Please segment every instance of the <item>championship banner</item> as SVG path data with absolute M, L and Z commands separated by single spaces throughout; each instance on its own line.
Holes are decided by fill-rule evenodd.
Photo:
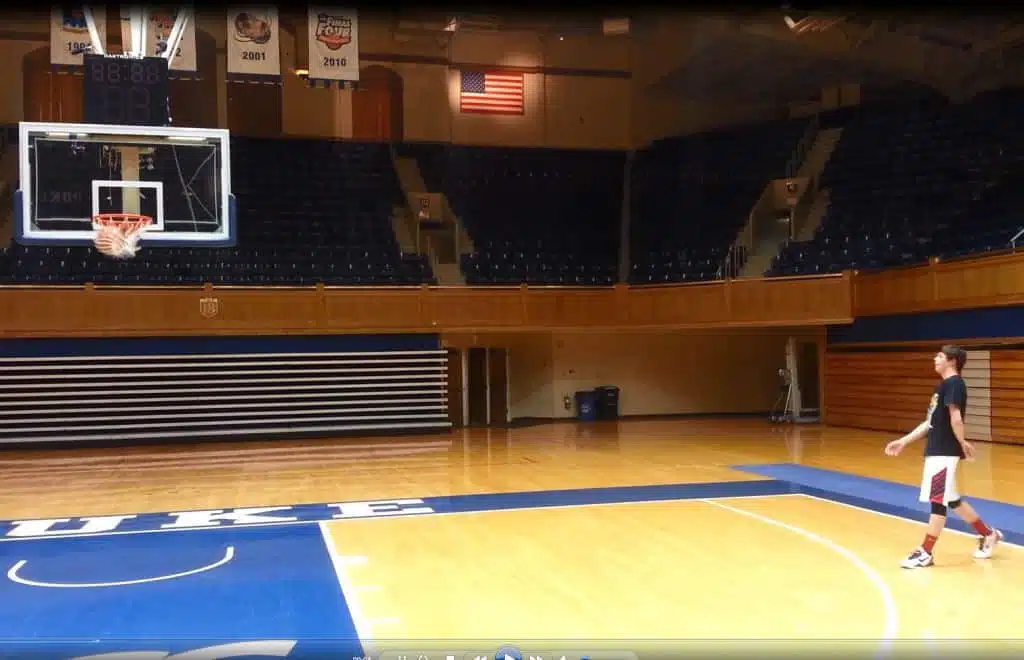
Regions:
M 146 40 L 146 55 L 151 56 L 162 56 L 168 47 L 168 42 L 178 11 L 177 7 L 170 6 L 164 7 L 157 6 L 148 8 L 149 13 Z M 193 11 L 183 33 L 176 52 L 169 62 L 169 69 L 173 71 L 197 72 L 196 35 L 195 29 L 196 15 Z
M 310 7 L 308 15 L 309 33 L 309 60 L 308 75 L 310 80 L 345 81 L 357 82 L 359 78 L 358 16 L 356 10 L 348 9 L 317 7 Z
M 54 7 L 51 12 L 50 29 L 50 42 L 51 64 L 58 66 L 82 66 L 84 53 L 92 44 L 82 5 L 70 5 L 63 7 Z M 106 8 L 102 6 L 91 6 L 95 23 L 105 51 L 107 45 L 106 32 Z
M 280 78 L 280 43 L 278 13 L 275 7 L 248 7 L 246 8 L 229 8 L 227 12 L 227 41 L 226 58 L 228 79 L 242 80 L 254 78 Z

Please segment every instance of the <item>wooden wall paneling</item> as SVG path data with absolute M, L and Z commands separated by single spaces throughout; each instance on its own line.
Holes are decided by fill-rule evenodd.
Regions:
M 1017 444 L 1024 444 L 1024 350 L 1006 350 L 992 351 L 991 365 L 991 381 L 992 433 L 994 440 Z
M 830 425 L 900 432 L 909 431 L 924 419 L 931 393 L 937 381 L 931 362 L 932 353 L 828 352 L 825 361 L 825 387 L 824 406 Z
M 84 119 L 84 77 L 77 73 L 55 72 L 51 76 L 55 92 L 57 116 L 54 121 L 69 123 L 81 123 Z
M 32 51 L 25 55 L 22 63 L 23 73 L 23 117 L 25 121 L 49 121 L 53 112 L 51 106 L 52 102 L 49 75 L 49 46 Z
M 838 352 L 828 352 L 825 361 L 825 413 L 830 425 L 906 433 L 924 420 L 932 393 L 939 380 L 932 363 L 933 351 L 906 351 Z M 990 351 L 971 351 L 963 375 L 968 387 L 968 409 L 965 423 L 968 439 L 988 441 L 994 439 L 990 363 Z
M 81 73 L 63 69 L 54 69 L 50 63 L 49 47 L 45 46 L 27 53 L 21 62 L 23 77 L 23 108 L 25 121 L 72 122 L 81 122 L 83 117 L 84 85 Z

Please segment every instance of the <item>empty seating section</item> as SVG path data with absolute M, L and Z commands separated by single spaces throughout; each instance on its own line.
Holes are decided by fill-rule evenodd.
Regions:
M 845 109 L 820 115 L 820 127 L 842 125 L 844 133 L 819 179 L 831 202 L 812 240 L 785 246 L 773 262 L 769 276 L 836 272 L 849 268 L 877 268 L 1001 249 L 1024 224 L 1024 90 L 999 90 L 957 105 L 937 99 Z M 425 256 L 402 254 L 390 223 L 394 207 L 405 203 L 387 144 L 324 140 L 232 138 L 232 182 L 238 205 L 239 244 L 234 248 L 144 247 L 134 260 L 112 261 L 89 247 L 12 245 L 0 249 L 0 284 L 200 284 L 418 284 L 435 282 Z M 416 158 L 428 190 L 444 193 L 473 240 L 475 251 L 460 258 L 468 284 L 610 285 L 617 280 L 626 153 L 621 151 L 483 147 L 420 143 L 395 145 L 400 154 Z M 786 174 L 785 166 L 808 129 L 808 120 L 789 120 L 658 141 L 635 153 L 630 170 L 630 282 L 636 284 L 715 280 L 731 245 L 767 183 Z M 65 195 L 50 201 L 57 218 L 66 200 L 68 217 L 75 217 L 92 179 L 108 177 L 90 157 L 43 176 L 44 185 Z
M 1009 90 L 982 95 L 972 103 L 975 125 L 982 127 L 981 137 L 968 153 L 972 156 L 973 167 L 982 169 L 985 175 L 973 190 L 967 208 L 952 218 L 948 230 L 935 235 L 936 254 L 940 256 L 957 256 L 1006 248 L 1009 241 L 1024 224 L 1024 94 L 1019 90 Z
M 415 157 L 429 190 L 444 193 L 473 240 L 475 253 L 463 255 L 461 265 L 468 284 L 610 285 L 616 281 L 625 152 L 619 151 L 478 147 L 429 144 L 405 145 L 405 152 Z
M 631 242 L 632 270 L 630 280 L 634 283 L 683 282 L 715 279 L 726 255 L 753 206 L 770 180 L 784 176 L 786 164 L 807 129 L 807 119 L 769 123 L 726 131 L 659 141 L 637 154 L 631 173 Z
M 845 124 L 843 135 L 822 176 L 821 186 L 829 191 L 830 205 L 813 240 L 789 245 L 776 259 L 769 274 L 788 275 L 836 272 L 849 268 L 877 268 L 925 261 L 932 256 L 956 256 L 1003 248 L 1024 221 L 1021 205 L 1024 200 L 1024 189 L 1019 185 L 1024 177 L 1024 98 L 1016 93 L 999 92 L 980 95 L 966 104 L 929 103 L 880 109 L 864 108 Z
M 390 221 L 394 206 L 403 203 L 400 186 L 386 144 L 315 140 L 235 140 L 233 144 L 233 186 L 239 199 L 240 243 L 248 248 L 256 261 L 269 265 L 267 277 L 279 280 L 321 281 L 327 284 L 416 284 L 433 281 L 426 262 L 421 255 L 401 255 Z
M 402 255 L 389 222 L 393 205 L 400 200 L 400 190 L 386 144 L 312 140 L 264 140 L 235 138 L 232 142 L 232 188 L 238 200 L 239 244 L 232 248 L 174 247 L 141 249 L 135 259 L 119 261 L 108 260 L 90 247 L 29 247 L 14 245 L 0 252 L 0 283 L 78 284 L 88 282 L 126 284 L 270 284 L 287 285 L 336 284 L 418 284 L 434 280 L 427 264 L 421 255 Z M 76 172 L 68 177 L 88 185 L 91 178 Z

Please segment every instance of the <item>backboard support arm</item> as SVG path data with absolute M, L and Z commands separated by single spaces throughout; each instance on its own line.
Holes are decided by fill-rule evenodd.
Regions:
M 148 8 L 144 6 L 131 6 L 128 11 L 130 26 L 130 42 L 129 47 L 124 50 L 125 54 L 134 57 L 144 57 L 147 52 L 147 31 L 149 12 Z
M 82 10 L 83 14 L 90 37 L 92 47 L 91 52 L 100 55 L 105 55 L 104 43 L 100 36 L 91 7 L 87 5 L 83 5 Z
M 177 13 L 174 24 L 168 38 L 167 48 L 162 56 L 169 61 L 173 60 L 174 55 L 177 51 L 191 18 L 192 9 L 187 7 L 181 7 Z

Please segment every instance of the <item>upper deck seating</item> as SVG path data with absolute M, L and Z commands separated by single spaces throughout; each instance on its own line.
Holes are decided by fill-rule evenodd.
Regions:
M 434 144 L 403 144 L 402 152 L 415 157 L 429 190 L 444 193 L 473 240 L 475 252 L 463 255 L 461 265 L 468 284 L 608 285 L 616 280 L 625 153 L 620 151 L 481 147 Z
M 232 140 L 232 189 L 238 199 L 238 246 L 229 248 L 177 247 L 143 247 L 133 260 L 111 261 L 88 247 L 47 246 L 41 247 L 12 246 L 0 253 L 0 282 L 37 283 L 196 284 L 208 281 L 217 284 L 246 284 L 309 285 L 321 282 L 328 284 L 417 284 L 434 281 L 427 263 L 420 255 L 402 255 L 390 225 L 390 214 L 401 194 L 386 145 L 354 142 L 236 138 Z
M 631 225 L 632 283 L 701 281 L 717 277 L 724 258 L 756 201 L 771 180 L 785 175 L 785 166 L 807 129 L 807 119 L 768 123 L 711 133 L 662 140 L 639 152 L 633 165 L 630 191 L 632 206 Z

